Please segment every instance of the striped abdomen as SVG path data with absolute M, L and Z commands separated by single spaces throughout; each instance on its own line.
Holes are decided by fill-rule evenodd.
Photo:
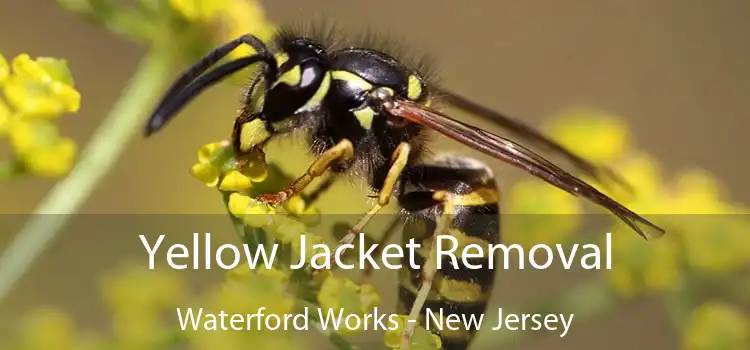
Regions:
M 441 159 L 438 163 L 416 167 L 405 176 L 398 201 L 408 217 L 403 236 L 404 244 L 413 238 L 423 247 L 416 253 L 415 264 L 424 267 L 440 219 L 446 218 L 445 213 L 452 213 L 443 233 L 454 237 L 458 244 L 455 261 L 448 257 L 442 257 L 442 263 L 433 280 L 432 288 L 421 311 L 421 321 L 424 326 L 428 308 L 435 319 L 439 319 L 441 308 L 444 317 L 453 314 L 462 320 L 474 317 L 477 321 L 484 312 L 494 284 L 494 272 L 489 267 L 488 245 L 499 243 L 500 233 L 499 191 L 490 171 L 480 163 L 464 158 L 453 157 Z M 400 273 L 399 299 L 401 312 L 409 314 L 422 281 L 422 269 L 411 269 L 407 261 Z M 444 349 L 458 350 L 467 348 L 476 333 L 475 328 L 437 331 L 431 318 L 431 331 L 436 331 L 442 339 Z M 481 265 L 480 269 L 471 269 L 465 266 L 460 254 L 464 246 L 472 243 L 483 249 L 483 257 L 467 259 L 468 263 L 474 267 Z M 449 250 L 454 243 L 443 238 L 442 250 Z M 469 252 L 476 255 L 476 248 Z

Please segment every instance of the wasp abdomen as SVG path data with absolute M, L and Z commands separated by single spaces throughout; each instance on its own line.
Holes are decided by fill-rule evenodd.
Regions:
M 430 330 L 438 333 L 443 341 L 443 349 L 465 350 L 475 335 L 476 327 L 462 327 L 456 330 L 435 329 L 435 321 L 450 315 L 457 315 L 463 319 L 478 319 L 484 313 L 494 282 L 494 273 L 489 267 L 489 253 L 486 248 L 491 244 L 498 244 L 500 237 L 500 223 L 499 192 L 491 172 L 482 164 L 471 159 L 456 157 L 443 157 L 433 164 L 416 166 L 405 176 L 399 201 L 407 216 L 416 215 L 420 220 L 408 220 L 404 230 L 403 241 L 413 239 L 422 243 L 422 249 L 416 252 L 415 263 L 420 267 L 424 267 L 432 244 L 438 234 L 450 236 L 442 239 L 443 250 L 456 246 L 454 256 L 443 256 L 432 284 L 432 288 L 420 312 L 422 325 L 426 323 L 425 318 L 431 318 Z M 423 280 L 422 269 L 413 269 L 406 263 L 407 268 L 401 271 L 399 293 L 401 311 L 409 312 L 412 308 Z M 464 246 L 472 243 L 484 250 L 481 258 L 462 258 L 461 251 Z M 435 232 L 440 220 L 449 220 L 443 232 Z

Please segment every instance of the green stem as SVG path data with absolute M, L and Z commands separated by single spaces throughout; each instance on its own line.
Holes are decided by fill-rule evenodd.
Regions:
M 38 206 L 24 227 L 0 257 L 0 300 L 7 295 L 15 283 L 56 236 L 72 215 L 77 212 L 103 178 L 107 175 L 126 148 L 132 138 L 140 132 L 143 120 L 169 78 L 173 65 L 171 53 L 154 50 L 146 55 L 117 103 L 97 130 L 82 153 L 75 167 L 67 177 L 58 182 Z

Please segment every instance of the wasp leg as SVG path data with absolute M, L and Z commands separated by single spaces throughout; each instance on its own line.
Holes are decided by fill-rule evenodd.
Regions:
M 480 162 L 466 157 L 444 155 L 433 160 L 432 164 L 422 164 L 414 166 L 402 176 L 398 200 L 403 214 L 407 217 L 402 239 L 403 244 L 412 241 L 421 242 L 423 248 L 415 251 L 414 267 L 410 262 L 400 271 L 399 296 L 399 313 L 407 313 L 424 327 L 428 317 L 438 311 L 445 317 L 460 317 L 469 321 L 466 328 L 437 330 L 436 334 L 441 338 L 444 350 L 467 350 L 476 334 L 476 327 L 469 324 L 485 312 L 494 283 L 494 272 L 490 264 L 492 252 L 487 247 L 500 241 L 500 191 L 490 169 Z M 459 252 L 452 256 L 437 256 L 435 243 L 446 236 L 460 246 L 472 243 L 481 248 L 483 257 L 456 256 L 464 249 L 455 247 Z M 412 337 L 417 323 L 408 323 L 403 342 L 408 345 L 408 337 Z M 402 265 L 407 262 L 402 258 Z
M 411 146 L 407 143 L 401 143 L 396 149 L 393 156 L 391 165 L 385 179 L 383 186 L 378 195 L 378 201 L 351 229 L 340 241 L 339 244 L 351 244 L 371 219 L 375 215 L 384 207 L 389 203 L 393 195 L 397 182 L 406 166 L 411 152 Z
M 314 205 L 321 196 L 330 189 L 333 184 L 338 180 L 339 174 L 328 174 L 324 180 L 315 188 L 308 194 L 303 194 L 303 198 L 307 207 Z
M 332 165 L 338 162 L 346 162 L 353 159 L 354 151 L 352 143 L 348 139 L 344 139 L 337 144 L 320 155 L 309 167 L 306 174 L 296 179 L 282 191 L 277 193 L 261 195 L 260 199 L 265 202 L 274 205 L 279 204 L 300 193 L 315 179 L 326 173 Z
M 448 196 L 446 192 L 441 191 L 434 194 L 434 199 L 443 203 L 444 210 L 437 223 L 433 236 L 429 251 L 421 271 L 421 283 L 417 293 L 408 318 L 413 321 L 407 323 L 402 340 L 400 350 L 410 350 L 411 338 L 417 325 L 421 311 L 432 289 L 433 282 L 437 271 L 437 263 L 436 259 L 437 251 L 437 236 L 447 233 L 449 226 L 454 214 L 454 203 L 446 198 Z

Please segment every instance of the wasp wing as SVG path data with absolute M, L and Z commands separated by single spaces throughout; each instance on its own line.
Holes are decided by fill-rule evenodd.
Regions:
M 383 107 L 391 114 L 424 126 L 486 154 L 522 169 L 549 183 L 574 195 L 585 198 L 607 209 L 617 216 L 645 239 L 654 238 L 664 235 L 665 231 L 608 196 L 538 154 L 515 142 L 497 135 L 459 121 L 446 115 L 441 112 L 407 100 L 397 99 L 385 103 Z M 639 224 L 649 227 L 655 232 L 646 232 Z
M 444 89 L 438 88 L 437 90 L 441 101 L 448 103 L 452 106 L 480 117 L 486 120 L 490 121 L 514 134 L 520 138 L 541 146 L 546 148 L 563 156 L 588 175 L 600 182 L 604 184 L 603 177 L 608 177 L 630 192 L 633 191 L 631 186 L 622 178 L 609 168 L 598 166 L 577 155 L 562 145 L 546 136 L 534 128 L 518 120 L 502 114 L 472 101 L 462 96 Z

